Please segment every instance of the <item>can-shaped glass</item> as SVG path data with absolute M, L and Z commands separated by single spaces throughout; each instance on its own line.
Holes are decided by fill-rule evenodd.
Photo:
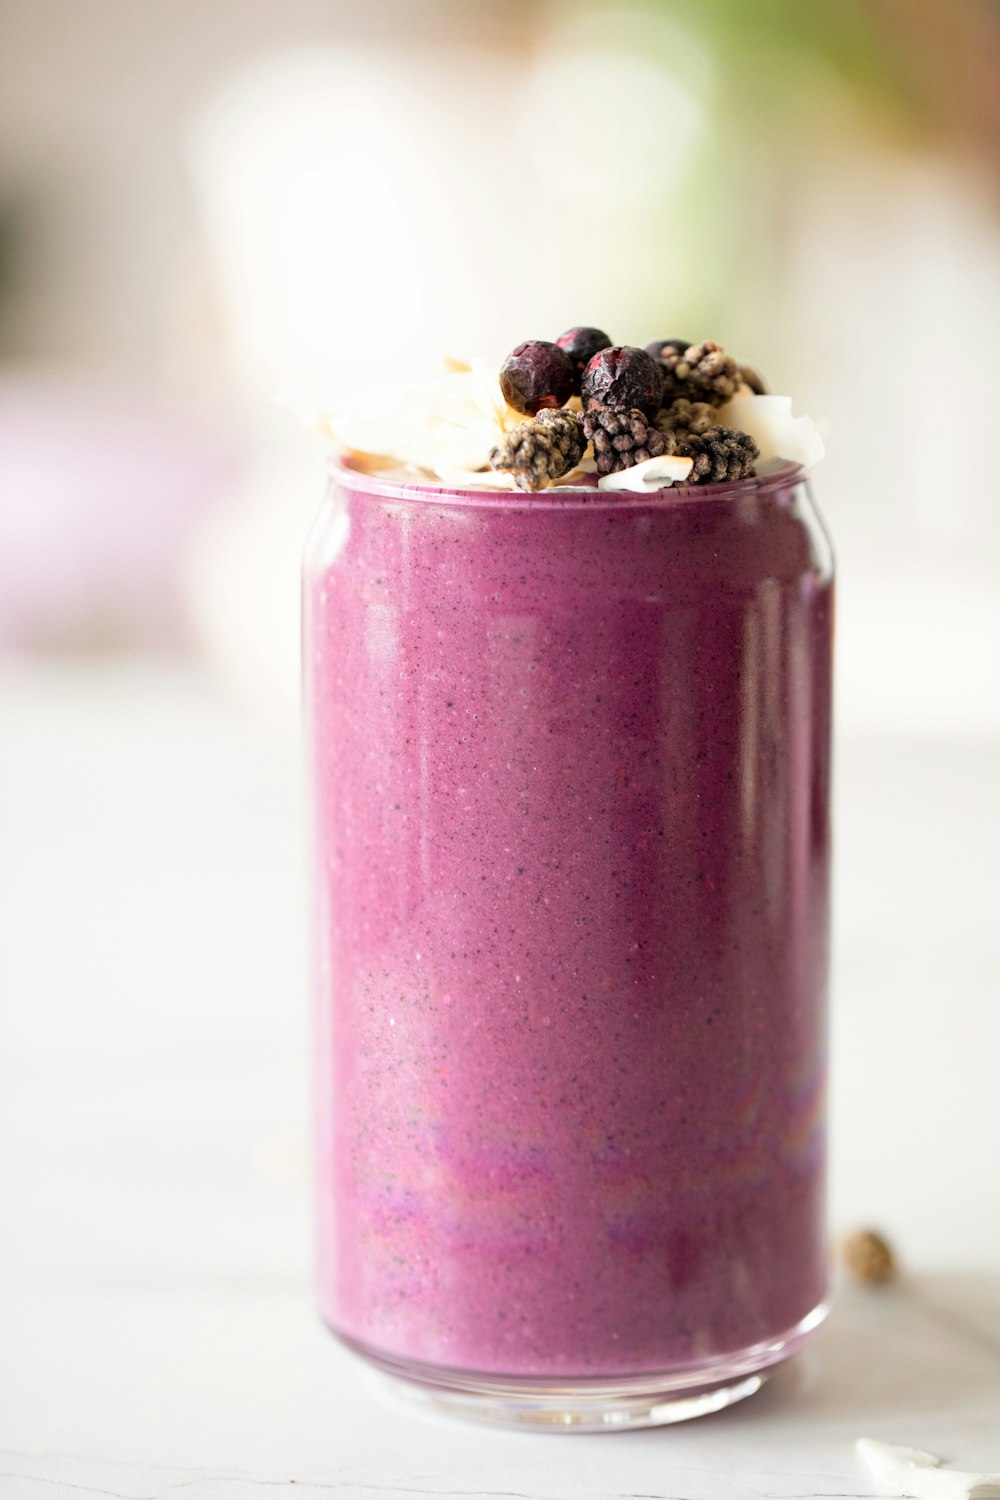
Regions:
M 338 465 L 308 549 L 305 571 L 304 672 L 312 792 L 317 1049 L 319 1286 L 322 1314 L 341 1339 L 423 1398 L 496 1421 L 588 1430 L 679 1420 L 747 1396 L 823 1319 L 827 1266 L 824 1201 L 832 600 L 832 554 L 800 468 L 789 465 L 733 484 L 641 495 L 554 488 L 537 495 L 389 482 Z

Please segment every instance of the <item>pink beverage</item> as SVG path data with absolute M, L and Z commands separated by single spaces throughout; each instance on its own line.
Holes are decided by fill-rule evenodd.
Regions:
M 537 495 L 398 484 L 339 469 L 307 559 L 305 647 L 315 801 L 319 1038 L 319 1273 L 322 1310 L 332 1329 L 378 1365 L 483 1416 L 591 1427 L 663 1421 L 724 1405 L 759 1387 L 761 1370 L 792 1353 L 822 1318 L 826 1279 L 824 1187 L 832 559 L 800 469 L 789 464 L 767 477 L 643 496 L 554 488 Z

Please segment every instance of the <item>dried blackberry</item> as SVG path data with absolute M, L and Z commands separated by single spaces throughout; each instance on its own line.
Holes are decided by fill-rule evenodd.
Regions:
M 584 436 L 593 443 L 596 468 L 601 475 L 619 472 L 652 457 L 673 454 L 676 450 L 676 441 L 672 433 L 659 431 L 639 408 L 619 409 L 593 401 L 583 415 L 582 424 Z
M 694 402 L 707 402 L 716 406 L 723 404 L 733 396 L 742 382 L 741 370 L 736 360 L 712 341 L 705 341 L 681 351 L 665 344 L 658 360 L 664 372 L 664 403 L 668 405 L 680 396 Z
M 566 473 L 578 463 L 587 445 L 578 413 L 557 409 L 544 409 L 534 418 L 519 424 L 504 436 L 489 454 L 492 469 L 513 474 L 517 488 L 527 491 L 536 491 Z
M 693 467 L 685 483 L 690 485 L 720 483 L 740 479 L 750 473 L 759 454 L 758 446 L 749 434 L 717 425 L 708 427 L 703 433 L 691 432 L 677 440 L 676 451 L 681 456 L 693 459 Z
M 707 402 L 693 402 L 683 397 L 679 397 L 668 407 L 661 409 L 656 420 L 656 427 L 663 432 L 672 431 L 678 439 L 689 433 L 703 434 L 710 426 L 715 425 L 716 408 Z

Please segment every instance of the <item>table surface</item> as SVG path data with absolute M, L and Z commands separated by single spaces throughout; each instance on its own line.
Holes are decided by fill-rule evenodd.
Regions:
M 968 1469 L 1000 1468 L 1000 1116 L 996 1100 L 1000 1028 L 996 853 L 1000 831 L 1000 756 L 995 743 L 845 743 L 838 748 L 833 1225 L 880 1224 L 895 1238 L 906 1274 L 882 1293 L 844 1287 L 817 1343 L 742 1407 L 679 1428 L 603 1437 L 529 1435 L 485 1430 L 405 1407 L 320 1329 L 311 1306 L 299 756 L 290 728 L 260 725 L 189 664 L 112 659 L 87 663 L 7 664 L 0 673 L 0 1494 L 7 1500 L 110 1495 L 117 1500 L 262 1500 L 276 1490 L 347 1497 L 646 1498 L 862 1496 L 880 1493 L 852 1453 L 858 1435 L 929 1448 Z

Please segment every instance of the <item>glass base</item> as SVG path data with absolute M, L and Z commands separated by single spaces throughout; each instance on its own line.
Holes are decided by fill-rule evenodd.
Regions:
M 398 1395 L 434 1410 L 497 1426 L 556 1432 L 608 1432 L 666 1425 L 719 1411 L 758 1392 L 775 1366 L 797 1353 L 823 1321 L 828 1309 L 824 1302 L 792 1329 L 768 1341 L 727 1356 L 657 1374 L 600 1378 L 512 1377 L 467 1373 L 385 1355 L 341 1334 L 341 1341 L 376 1367 Z

